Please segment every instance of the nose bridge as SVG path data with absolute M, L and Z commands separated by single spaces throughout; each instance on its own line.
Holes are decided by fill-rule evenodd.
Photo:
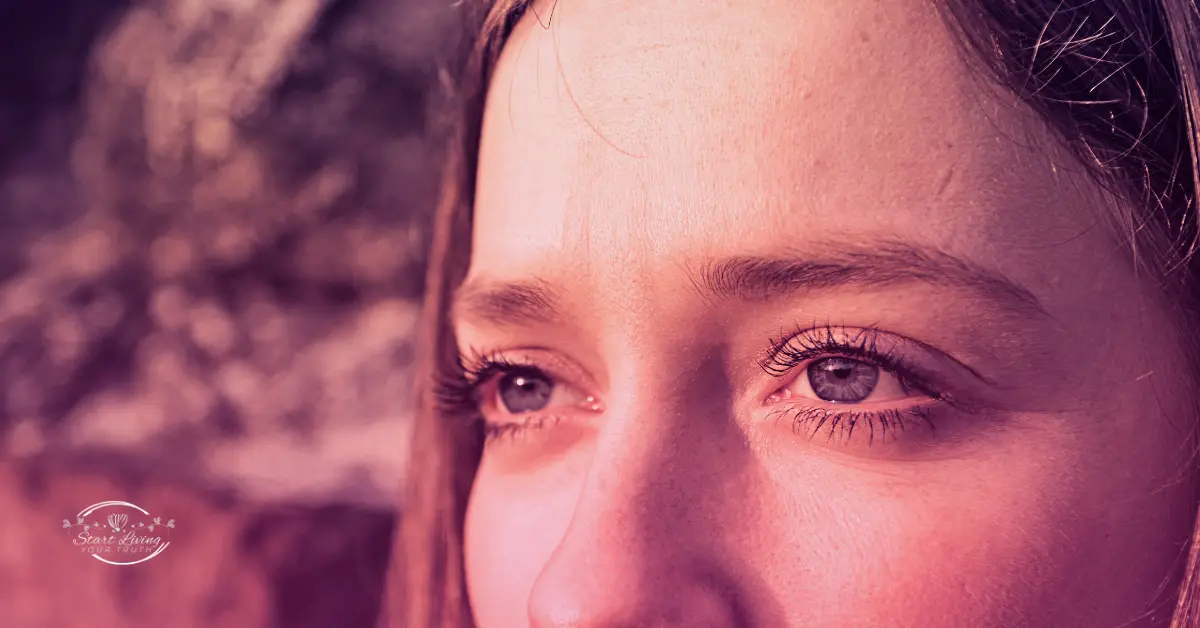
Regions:
M 721 497 L 725 486 L 735 484 L 750 456 L 742 430 L 732 413 L 732 390 L 719 346 L 685 348 L 667 338 L 663 343 L 675 348 L 644 351 L 659 357 L 624 368 L 623 383 L 614 383 L 606 412 L 608 417 L 575 513 L 581 524 L 610 519 L 636 526 L 638 538 L 651 539 L 662 534 L 678 541 L 683 533 L 717 524 L 729 504 Z
M 645 626 L 745 626 L 737 581 L 726 561 L 733 541 L 729 509 L 738 507 L 723 488 L 734 483 L 746 461 L 746 449 L 728 445 L 743 442 L 737 425 L 728 414 L 728 386 L 717 360 L 698 360 L 679 377 L 651 376 L 629 378 L 635 385 L 614 387 L 615 397 L 608 399 L 607 420 L 568 529 L 537 581 L 529 602 L 531 623 L 539 628 Z

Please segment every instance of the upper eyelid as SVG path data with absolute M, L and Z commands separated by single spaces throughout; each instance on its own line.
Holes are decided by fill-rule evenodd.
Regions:
M 786 353 L 794 342 L 808 334 L 827 334 L 818 342 L 833 344 L 837 346 L 811 347 L 811 355 L 805 356 L 804 362 L 826 356 L 845 356 L 864 360 L 904 377 L 923 391 L 932 394 L 950 385 L 936 370 L 924 368 L 914 360 L 906 358 L 904 348 L 908 346 L 940 357 L 945 354 L 920 342 L 872 327 L 844 327 L 826 325 L 809 327 L 771 343 L 771 347 L 760 363 L 760 368 L 775 378 L 785 377 L 803 363 L 792 364 L 776 373 L 772 369 L 772 365 L 779 365 L 781 354 Z M 958 364 L 952 357 L 944 357 Z
M 759 361 L 759 366 L 771 374 L 770 366 L 778 361 L 781 356 L 793 352 L 802 352 L 811 351 L 812 355 L 807 357 L 816 357 L 822 354 L 876 356 L 885 357 L 892 352 L 881 352 L 877 350 L 879 335 L 894 336 L 873 328 L 862 328 L 842 327 L 830 325 L 802 328 L 798 325 L 799 331 L 769 341 L 769 346 Z M 808 347 L 799 351 L 791 348 L 797 339 L 822 346 Z M 860 346 L 856 346 L 864 334 L 870 334 L 867 341 Z M 816 338 L 816 334 L 824 334 L 823 338 Z
M 464 364 L 480 366 L 495 363 L 496 369 L 502 371 L 520 367 L 537 369 L 559 382 L 592 392 L 595 388 L 594 379 L 579 366 L 561 358 L 555 357 L 556 351 L 539 347 L 534 347 L 484 352 L 469 350 L 470 360 L 465 359 Z

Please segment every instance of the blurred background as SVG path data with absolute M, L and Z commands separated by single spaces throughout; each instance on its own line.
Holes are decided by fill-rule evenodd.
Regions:
M 407 457 L 413 333 L 422 286 L 425 246 L 439 168 L 438 73 L 458 36 L 448 0 L 0 0 L 0 560 L 0 627 L 353 627 L 375 625 Z M 92 503 L 119 499 L 178 521 L 170 548 L 152 561 L 115 567 L 91 559 L 72 546 L 60 523 Z

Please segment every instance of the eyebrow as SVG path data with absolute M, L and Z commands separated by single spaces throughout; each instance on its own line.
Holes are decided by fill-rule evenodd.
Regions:
M 921 283 L 965 291 L 1018 314 L 1052 318 L 1031 291 L 996 271 L 936 249 L 901 243 L 888 243 L 879 245 L 835 246 L 828 248 L 836 253 L 826 256 L 735 256 L 707 262 L 696 272 L 689 272 L 693 288 L 704 298 L 711 300 L 763 301 L 790 296 L 800 291 L 856 288 L 881 288 L 914 283 Z M 563 319 L 562 302 L 556 289 L 545 280 L 498 281 L 484 277 L 478 277 L 462 285 L 455 295 L 452 312 L 454 316 L 500 324 L 553 324 Z
M 504 324 L 553 324 L 559 321 L 561 311 L 559 294 L 548 282 L 538 279 L 500 282 L 484 277 L 469 280 L 455 292 L 451 306 L 451 316 Z

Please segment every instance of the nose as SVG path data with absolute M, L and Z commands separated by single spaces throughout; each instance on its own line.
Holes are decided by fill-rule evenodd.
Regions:
M 536 580 L 528 602 L 529 622 L 534 628 L 668 628 L 672 627 L 733 628 L 749 627 L 746 580 L 739 578 L 736 545 L 746 521 L 754 518 L 743 471 L 748 453 L 728 444 L 744 442 L 734 422 L 702 420 L 677 405 L 674 419 L 657 415 L 654 420 L 627 420 L 600 438 L 567 531 Z
M 682 627 L 711 628 L 738 628 L 749 625 L 742 610 L 734 584 L 701 567 L 669 569 L 650 575 L 635 565 L 644 558 L 613 548 L 603 556 L 587 546 L 587 539 L 573 540 L 569 550 L 557 555 L 537 583 L 530 599 L 530 621 L 535 628 L 666 628 Z

